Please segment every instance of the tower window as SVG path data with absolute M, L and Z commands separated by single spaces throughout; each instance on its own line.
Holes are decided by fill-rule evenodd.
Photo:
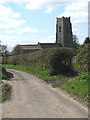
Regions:
M 56 25 L 56 30 L 58 34 L 58 25 Z
M 59 26 L 59 32 L 61 32 L 61 26 Z
M 67 33 L 68 31 L 68 25 L 67 27 Z

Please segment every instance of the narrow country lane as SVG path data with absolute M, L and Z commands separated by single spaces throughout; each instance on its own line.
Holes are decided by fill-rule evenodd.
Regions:
M 88 113 L 87 109 L 86 109 L 78 103 L 74 101 L 71 97 L 67 95 L 62 91 L 57 88 L 53 88 L 49 85 L 47 84 L 42 80 L 38 78 L 33 75 L 21 71 L 8 69 L 9 72 L 13 74 L 14 77 L 10 79 L 12 79 L 12 91 L 11 100 L 6 101 L 3 105 L 3 118 L 88 118 Z

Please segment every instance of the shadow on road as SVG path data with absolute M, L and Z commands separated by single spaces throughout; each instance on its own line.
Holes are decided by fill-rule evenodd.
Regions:
M 14 75 L 12 73 L 8 72 L 6 72 L 7 76 L 10 78 L 14 78 Z

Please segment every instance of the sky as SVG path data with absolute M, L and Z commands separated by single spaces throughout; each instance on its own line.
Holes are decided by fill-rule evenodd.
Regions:
M 38 42 L 45 43 L 55 42 L 56 38 L 56 17 L 61 17 L 63 16 L 68 17 L 70 16 L 71 17 L 72 29 L 74 35 L 77 35 L 78 40 L 81 45 L 84 41 L 84 40 L 88 35 L 88 0 L 46 0 L 1 0 L 0 3 L 0 38 L 1 44 L 7 45 L 9 50 L 12 50 L 15 45 L 20 44 L 37 44 Z

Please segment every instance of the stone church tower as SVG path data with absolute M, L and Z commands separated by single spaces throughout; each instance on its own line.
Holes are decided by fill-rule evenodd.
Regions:
M 73 40 L 72 29 L 72 25 L 70 21 L 70 16 L 69 18 L 65 17 L 67 18 L 63 17 L 61 18 L 57 18 L 56 29 L 56 43 L 62 43 L 60 44 L 64 47 L 71 47 L 72 49 L 73 45 Z

